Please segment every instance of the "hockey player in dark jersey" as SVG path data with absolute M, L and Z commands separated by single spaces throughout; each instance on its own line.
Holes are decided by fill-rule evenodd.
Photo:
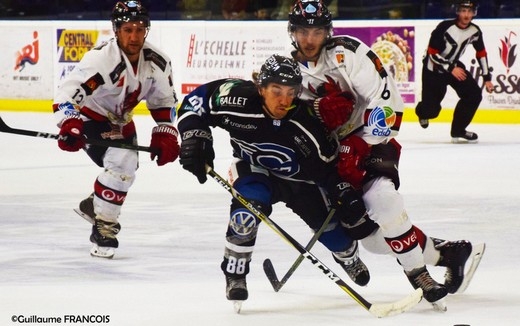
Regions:
M 291 59 L 273 54 L 263 65 L 255 82 L 236 79 L 221 79 L 200 86 L 186 96 L 178 110 L 178 127 L 182 137 L 180 161 L 183 168 L 193 173 L 202 184 L 207 180 L 205 164 L 213 165 L 214 153 L 210 127 L 219 127 L 229 132 L 234 158 L 230 171 L 230 181 L 237 190 L 267 216 L 271 213 L 273 203 L 282 202 L 306 222 L 311 229 L 316 230 L 320 228 L 331 206 L 337 208 L 336 215 L 340 215 L 352 225 L 359 225 L 346 234 L 344 227 L 334 218 L 319 239 L 332 253 L 333 257 L 344 269 L 352 280 L 359 285 L 366 285 L 369 280 L 369 272 L 359 257 L 357 241 L 351 238 L 362 238 L 371 233 L 378 226 L 366 218 L 366 210 L 359 193 L 341 179 L 335 166 L 336 162 L 337 142 L 330 138 L 320 122 L 309 107 L 297 98 L 301 85 L 301 74 L 297 64 Z M 248 296 L 246 280 L 260 221 L 234 198 L 231 204 L 224 256 L 221 267 L 226 279 L 226 293 L 229 300 L 245 300 Z
M 389 76 L 377 55 L 365 44 L 358 39 L 350 36 L 332 36 L 332 15 L 321 1 L 301 0 L 296 2 L 289 15 L 288 31 L 295 49 L 291 54 L 299 63 L 303 78 L 301 98 L 313 103 L 313 107 L 328 130 L 336 134 L 340 142 L 338 173 L 354 187 L 363 190 L 363 198 L 371 219 L 380 226 L 374 233 L 362 240 L 363 246 L 370 251 L 379 254 L 393 254 L 401 265 L 412 286 L 423 290 L 424 298 L 433 304 L 435 309 L 446 310 L 444 298 L 448 293 L 454 293 L 466 287 L 460 285 L 465 281 L 464 267 L 473 247 L 469 241 L 447 241 L 426 236 L 408 217 L 401 194 L 397 191 L 399 187 L 399 176 L 398 169 L 401 147 L 394 137 L 398 134 L 404 104 L 393 79 Z M 433 280 L 425 264 L 446 266 L 445 284 L 441 284 Z
M 459 0 L 456 8 L 457 18 L 443 21 L 431 33 L 426 55 L 423 60 L 422 79 L 422 99 L 418 104 L 415 110 L 421 126 L 426 129 L 429 124 L 429 120 L 437 117 L 441 110 L 441 103 L 447 91 L 447 86 L 451 86 L 460 98 L 454 110 L 451 128 L 452 143 L 469 142 L 478 142 L 478 134 L 465 130 L 471 122 L 482 99 L 482 90 L 460 59 L 467 46 L 472 45 L 476 52 L 476 58 L 480 66 L 486 90 L 491 93 L 494 87 L 488 63 L 486 51 L 481 30 L 472 20 L 477 13 L 478 5 L 474 0 Z

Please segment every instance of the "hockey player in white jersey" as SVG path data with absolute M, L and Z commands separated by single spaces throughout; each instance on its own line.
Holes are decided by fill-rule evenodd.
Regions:
M 66 140 L 59 140 L 58 145 L 62 150 L 75 152 L 84 149 L 91 159 L 103 169 L 95 181 L 93 192 L 88 198 L 82 201 L 76 211 L 93 224 L 90 240 L 93 244 L 91 255 L 101 257 L 112 258 L 119 243 L 116 236 L 121 228 L 118 218 L 129 189 L 134 181 L 136 171 L 138 167 L 138 151 L 112 147 L 85 146 L 84 137 L 108 140 L 124 143 L 133 144 L 137 142 L 135 125 L 132 119 L 133 110 L 140 101 L 146 98 L 146 105 L 157 124 L 152 130 L 150 147 L 155 151 L 150 157 L 160 166 L 174 161 L 178 157 L 179 147 L 177 139 L 178 133 L 172 122 L 177 100 L 173 84 L 172 67 L 169 57 L 146 41 L 150 26 L 148 11 L 137 1 L 120 1 L 115 4 L 111 19 L 115 37 L 86 53 L 82 59 L 58 89 L 54 99 L 53 110 L 60 129 L 60 135 L 65 136 Z
M 395 139 L 400 127 L 404 104 L 393 80 L 388 74 L 376 54 L 365 44 L 358 39 L 348 36 L 332 36 L 332 17 L 326 6 L 320 1 L 298 0 L 289 14 L 288 31 L 295 49 L 291 55 L 299 62 L 303 78 L 302 98 L 312 102 L 317 113 L 328 129 L 336 134 L 340 142 L 340 160 L 338 164 L 339 174 L 352 185 L 364 191 L 363 197 L 370 216 L 380 227 L 374 234 L 362 240 L 364 247 L 377 254 L 394 254 L 414 288 L 422 288 L 426 300 L 434 304 L 437 309 L 445 310 L 444 297 L 449 293 L 456 293 L 464 282 L 464 267 L 473 248 L 469 241 L 446 241 L 426 236 L 419 228 L 412 224 L 404 208 L 403 198 L 397 190 L 399 185 L 398 165 L 401 147 Z M 448 267 L 444 284 L 437 283 L 430 275 L 424 263 Z

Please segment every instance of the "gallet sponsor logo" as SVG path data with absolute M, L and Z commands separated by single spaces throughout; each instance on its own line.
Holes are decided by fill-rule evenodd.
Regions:
M 231 96 L 227 97 L 221 97 L 220 100 L 220 105 L 239 106 L 243 106 L 246 104 L 247 98 L 243 97 L 238 97 Z

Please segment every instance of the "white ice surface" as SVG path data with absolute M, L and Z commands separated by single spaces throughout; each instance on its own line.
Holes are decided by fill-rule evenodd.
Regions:
M 230 195 L 212 179 L 202 185 L 177 162 L 158 168 L 143 151 L 140 156 L 140 168 L 122 211 L 120 245 L 112 261 L 89 256 L 90 225 L 71 210 L 92 191 L 93 182 L 100 171 L 84 153 L 61 152 L 53 140 L 0 133 L 0 325 L 13 325 L 12 316 L 63 317 L 67 315 L 109 315 L 109 322 L 101 325 L 127 326 L 138 325 L 224 325 L 228 326 L 287 325 L 436 325 L 519 325 L 520 287 L 518 272 L 520 265 L 520 176 L 520 125 L 473 124 L 469 129 L 480 135 L 479 144 L 457 145 L 449 143 L 449 124 L 433 123 L 425 131 L 416 123 L 404 123 L 399 139 L 403 146 L 400 169 L 402 182 L 401 189 L 410 218 L 429 235 L 450 239 L 462 238 L 488 244 L 481 265 L 467 291 L 447 298 L 447 313 L 437 313 L 424 301 L 407 313 L 382 319 L 373 317 L 312 265 L 305 260 L 279 293 L 273 291 L 262 270 L 262 260 L 271 258 L 280 278 L 288 269 L 299 254 L 267 227 L 261 227 L 248 278 L 250 297 L 243 305 L 240 316 L 234 313 L 232 304 L 225 299 L 223 276 L 220 267 L 229 207 Z M 367 287 L 351 286 L 370 302 L 389 302 L 407 295 L 412 289 L 394 258 L 373 255 L 362 249 L 361 254 L 373 277 Z M 12 128 L 58 132 L 51 114 L 0 112 L 2 117 Z M 309 230 L 283 206 L 276 205 L 271 217 L 305 246 L 311 236 Z M 231 155 L 225 134 L 217 130 L 215 134 L 217 157 L 215 169 L 222 175 L 226 174 Z M 349 284 L 353 284 L 321 245 L 317 244 L 312 252 Z M 140 144 L 147 146 L 153 122 L 150 116 L 136 116 Z M 443 279 L 444 268 L 432 267 L 431 272 L 439 280 Z

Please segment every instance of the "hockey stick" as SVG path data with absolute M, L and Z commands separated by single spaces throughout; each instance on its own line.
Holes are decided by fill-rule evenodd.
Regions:
M 410 309 L 422 300 L 422 290 L 419 288 L 404 298 L 398 301 L 390 303 L 378 303 L 380 304 L 371 303 L 359 294 L 331 270 L 326 266 L 315 256 L 307 250 L 283 229 L 279 226 L 266 215 L 259 210 L 238 192 L 223 178 L 210 167 L 206 165 L 206 172 L 218 183 L 246 208 L 257 217 L 294 248 L 299 251 L 302 256 L 307 259 L 317 268 L 331 280 L 335 283 L 353 299 L 365 309 L 378 318 L 395 315 L 406 311 Z
M 285 284 L 299 266 L 304 259 L 304 257 L 301 253 L 299 256 L 290 268 L 286 273 L 280 281 L 277 276 L 271 260 L 268 258 L 264 260 L 263 265 L 263 269 L 275 292 L 278 292 Z M 316 242 L 325 230 L 336 211 L 333 207 L 327 215 L 326 219 L 321 227 L 313 236 L 305 248 L 305 250 L 310 251 Z
M 11 128 L 5 123 L 0 116 L 0 132 L 4 132 L 9 133 L 34 137 L 51 139 L 60 140 L 66 140 L 66 136 L 62 136 L 58 134 L 36 131 L 20 129 Z M 91 145 L 107 147 L 114 147 L 132 150 L 151 152 L 154 151 L 149 147 L 142 146 L 111 141 L 98 139 L 94 139 L 84 138 L 85 142 L 86 143 Z

